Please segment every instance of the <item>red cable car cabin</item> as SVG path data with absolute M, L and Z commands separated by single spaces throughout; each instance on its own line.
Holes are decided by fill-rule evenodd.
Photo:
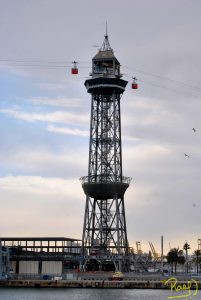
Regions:
M 136 81 L 137 81 L 137 78 L 133 77 L 135 78 L 133 78 L 132 89 L 138 89 L 138 85 Z
M 71 74 L 75 74 L 73 75 L 78 74 L 78 71 L 77 62 L 75 61 L 71 63 L 73 63 L 73 66 L 71 70 Z

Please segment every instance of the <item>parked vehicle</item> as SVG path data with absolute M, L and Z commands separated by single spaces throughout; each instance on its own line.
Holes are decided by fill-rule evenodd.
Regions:
M 121 272 L 115 272 L 112 277 L 112 280 L 116 280 L 120 281 L 123 280 L 123 273 Z

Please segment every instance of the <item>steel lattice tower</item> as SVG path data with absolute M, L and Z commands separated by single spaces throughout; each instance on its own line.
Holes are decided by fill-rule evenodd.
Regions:
M 87 92 L 91 94 L 91 110 L 90 133 L 89 158 L 88 175 L 81 178 L 82 186 L 86 196 L 86 203 L 84 221 L 82 242 L 83 248 L 83 267 L 85 268 L 90 261 L 97 260 L 99 264 L 99 269 L 103 268 L 104 263 L 109 261 L 113 263 L 116 270 L 124 270 L 128 252 L 128 245 L 124 201 L 124 194 L 129 185 L 131 178 L 122 176 L 122 157 L 120 100 L 127 84 L 127 81 L 121 79 L 120 68 L 120 64 L 116 58 L 109 42 L 107 32 L 103 44 L 99 51 L 92 60 L 92 68 L 91 79 L 85 81 Z

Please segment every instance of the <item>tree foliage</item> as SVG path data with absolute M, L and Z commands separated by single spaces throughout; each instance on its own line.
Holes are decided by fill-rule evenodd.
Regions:
M 196 270 L 198 274 L 199 271 L 199 266 L 201 263 L 201 250 L 195 250 L 194 253 L 195 256 L 194 261 L 196 265 Z
M 177 269 L 177 264 L 183 264 L 185 263 L 185 259 L 184 255 L 183 250 L 179 250 L 179 248 L 174 248 L 170 250 L 167 255 L 167 260 L 168 264 L 171 264 L 172 273 L 174 268 L 175 274 Z

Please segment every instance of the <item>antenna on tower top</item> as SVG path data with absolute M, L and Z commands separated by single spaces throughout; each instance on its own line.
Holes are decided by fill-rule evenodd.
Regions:
M 104 41 L 101 48 L 100 47 L 99 51 L 113 51 L 110 45 L 107 32 L 107 20 L 106 22 L 106 32 Z

